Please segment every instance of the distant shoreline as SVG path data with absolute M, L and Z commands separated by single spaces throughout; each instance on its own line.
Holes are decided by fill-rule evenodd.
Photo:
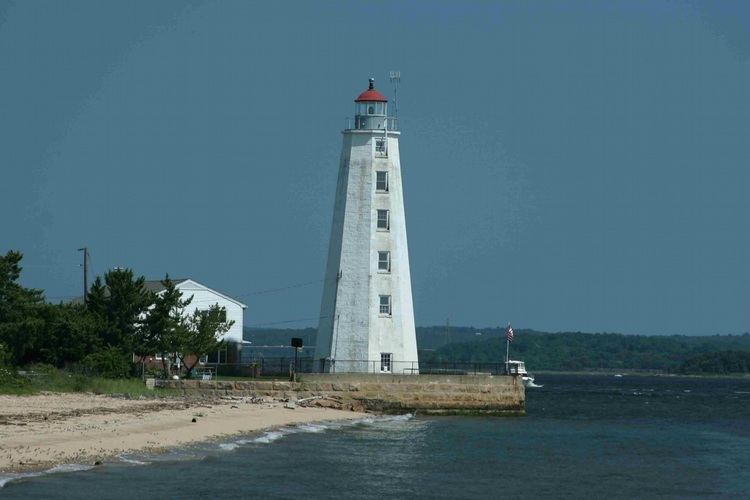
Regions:
M 533 375 L 580 375 L 603 376 L 613 376 L 617 374 L 625 376 L 652 376 L 665 377 L 688 378 L 710 378 L 733 379 L 745 379 L 750 378 L 750 374 L 694 374 L 672 373 L 647 371 L 643 370 L 625 369 L 620 370 L 612 369 L 608 369 L 604 371 L 591 370 L 569 371 L 545 370 L 533 370 Z

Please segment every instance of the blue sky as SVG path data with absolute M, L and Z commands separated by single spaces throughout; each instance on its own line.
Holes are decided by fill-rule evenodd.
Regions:
M 202 2 L 0 1 L 0 252 L 18 248 L 25 254 L 24 285 L 43 288 L 53 301 L 80 294 L 79 246 L 90 247 L 94 274 L 122 265 L 148 277 L 190 277 L 247 301 L 246 325 L 318 317 L 342 129 L 370 75 L 388 96 L 387 71 L 400 69 L 399 107 L 403 174 L 417 324 L 503 325 L 510 320 L 519 328 L 661 334 L 739 333 L 750 330 L 750 182 L 748 140 L 750 129 L 750 7 L 744 2 Z M 307 283 L 284 291 L 256 292 Z M 315 325 L 311 319 L 283 326 Z

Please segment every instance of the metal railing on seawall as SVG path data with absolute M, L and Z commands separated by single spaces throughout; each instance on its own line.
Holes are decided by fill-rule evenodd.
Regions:
M 211 377 L 243 377 L 256 378 L 266 376 L 288 376 L 295 371 L 299 374 L 306 373 L 373 373 L 407 375 L 505 375 L 505 363 L 445 362 L 399 361 L 391 361 L 390 366 L 379 360 L 344 360 L 326 361 L 325 366 L 321 366 L 320 360 L 308 357 L 296 359 L 296 368 L 294 357 L 278 357 L 274 358 L 264 357 L 249 362 L 239 363 L 207 363 L 195 368 L 199 378 L 204 373 Z

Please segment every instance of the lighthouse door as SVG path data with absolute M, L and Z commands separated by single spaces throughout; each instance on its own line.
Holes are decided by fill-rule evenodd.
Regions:
M 391 371 L 391 363 L 392 353 L 381 353 L 381 364 L 380 371 L 386 373 L 390 373 Z

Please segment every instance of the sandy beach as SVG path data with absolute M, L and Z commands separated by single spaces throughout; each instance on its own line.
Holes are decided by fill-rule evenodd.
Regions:
M 367 414 L 326 408 L 285 407 L 283 402 L 254 400 L 247 398 L 220 398 L 213 400 L 159 399 L 133 400 L 93 394 L 70 394 L 48 393 L 34 396 L 0 396 L 0 472 L 13 472 L 38 470 L 65 463 L 92 464 L 123 453 L 138 451 L 151 451 L 287 425 L 329 420 L 358 419 Z

